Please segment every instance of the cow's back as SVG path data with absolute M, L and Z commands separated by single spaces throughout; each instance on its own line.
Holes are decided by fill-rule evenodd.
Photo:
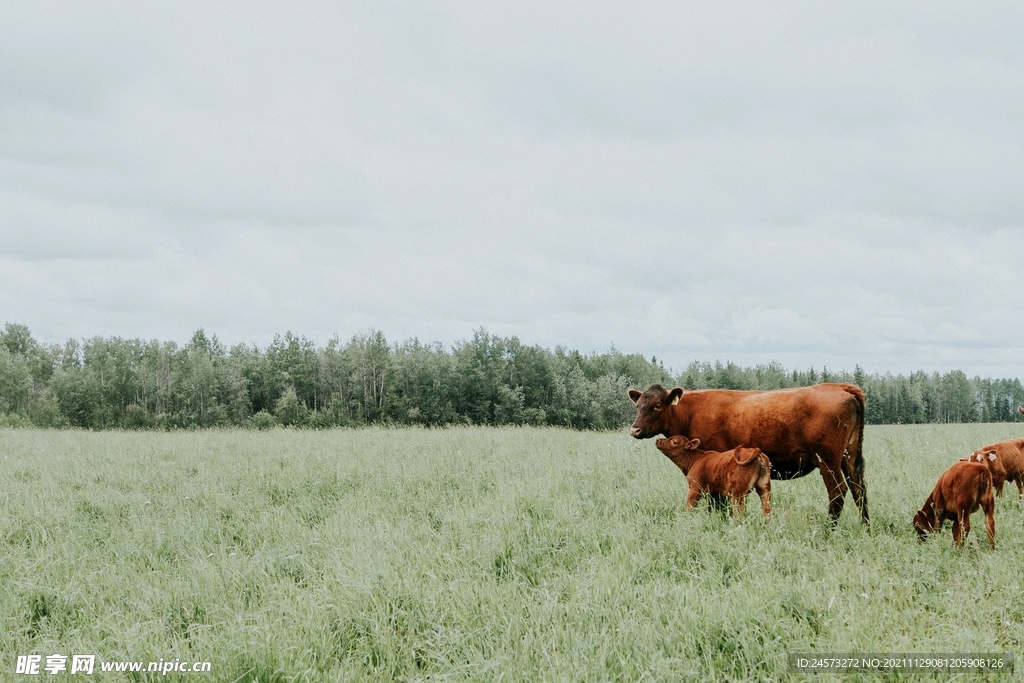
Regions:
M 743 391 L 711 390 L 688 392 L 680 400 L 680 408 L 686 416 L 687 436 L 700 439 L 704 449 L 723 451 L 742 446 L 758 447 L 768 455 L 773 469 L 783 475 L 798 476 L 817 468 L 817 463 L 814 456 L 819 450 L 838 447 L 842 449 L 861 426 L 863 407 L 858 408 L 858 402 L 864 399 L 859 389 L 850 385 L 824 384 L 808 387 L 768 391 Z

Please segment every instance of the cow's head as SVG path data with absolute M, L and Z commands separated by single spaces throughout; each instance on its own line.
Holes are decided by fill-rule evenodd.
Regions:
M 628 395 L 631 401 L 637 406 L 638 412 L 637 417 L 630 429 L 631 436 L 638 439 L 649 438 L 661 433 L 665 433 L 670 426 L 669 419 L 670 407 L 677 404 L 683 393 L 683 389 L 677 387 L 669 391 L 659 384 L 654 384 L 642 393 L 635 389 L 628 389 Z
M 657 439 L 655 443 L 656 447 L 665 454 L 672 455 L 681 455 L 685 450 L 696 449 L 700 443 L 700 439 L 695 439 L 691 440 L 684 436 L 678 435 L 670 437 Z

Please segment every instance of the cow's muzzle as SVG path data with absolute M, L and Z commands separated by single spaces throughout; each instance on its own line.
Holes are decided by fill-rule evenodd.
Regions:
M 644 438 L 640 427 L 634 425 L 630 429 L 630 435 L 635 438 L 639 439 Z

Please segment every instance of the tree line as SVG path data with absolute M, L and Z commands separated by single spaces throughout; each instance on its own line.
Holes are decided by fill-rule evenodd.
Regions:
M 78 427 L 92 429 L 184 429 L 236 426 L 266 428 L 278 425 L 315 428 L 377 424 L 440 426 L 462 424 L 491 425 L 555 425 L 581 429 L 620 429 L 633 421 L 636 412 L 625 390 L 657 383 L 687 388 L 772 389 L 839 381 L 861 385 L 867 396 L 867 421 L 872 424 L 1022 420 L 1016 406 L 1024 404 L 1024 390 L 1019 379 L 968 378 L 964 372 L 868 375 L 858 367 L 852 372 L 786 370 L 778 362 L 744 368 L 731 363 L 694 362 L 676 376 L 655 359 L 617 351 L 583 354 L 575 350 L 524 345 L 518 338 L 494 336 L 482 328 L 448 349 L 438 342 L 422 343 L 416 339 L 391 344 L 382 332 L 371 330 L 344 341 L 337 336 L 322 347 L 290 332 L 276 336 L 265 349 L 243 343 L 227 347 L 200 328 L 185 345 L 154 340 L 97 337 L 51 345 L 35 340 L 26 326 L 7 323 L 0 335 L 0 426 Z

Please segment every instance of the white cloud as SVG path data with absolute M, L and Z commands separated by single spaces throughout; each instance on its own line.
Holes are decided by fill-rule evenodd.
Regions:
M 913 7 L 650 3 L 630 10 L 604 3 L 489 6 L 356 3 L 229 8 L 200 3 L 159 8 L 111 3 L 83 7 L 14 2 L 0 27 L 0 283 L 0 313 L 51 340 L 102 333 L 184 340 L 200 325 L 227 341 L 264 342 L 288 329 L 321 341 L 375 326 L 394 339 L 459 340 L 480 325 L 529 343 L 652 353 L 678 368 L 695 358 L 900 371 L 959 367 L 973 373 L 1024 376 L 1024 321 L 1016 310 L 1024 278 L 1014 259 L 1024 251 L 1024 171 L 1019 163 L 1024 109 L 1024 47 L 1015 29 L 1021 8 Z
M 786 309 L 759 309 L 738 316 L 733 326 L 733 336 L 742 341 L 750 340 L 763 345 L 773 345 L 784 349 L 794 347 L 806 349 L 816 349 L 829 344 L 831 340 L 823 330 L 809 322 L 793 311 Z

